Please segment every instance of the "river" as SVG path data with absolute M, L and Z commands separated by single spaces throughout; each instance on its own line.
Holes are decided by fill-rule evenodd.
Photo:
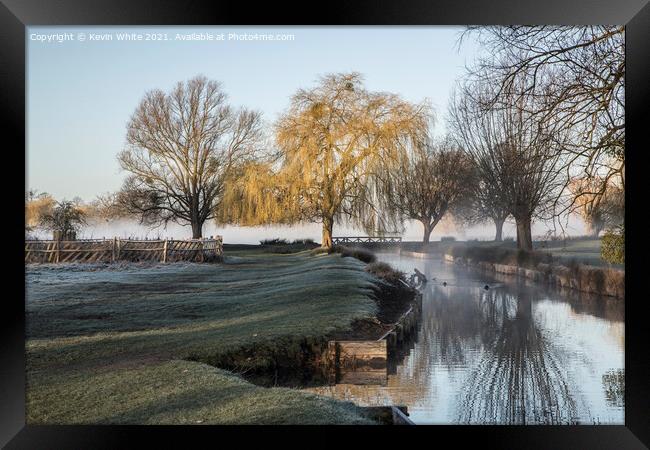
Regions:
M 415 424 L 624 424 L 624 306 L 621 300 L 589 297 L 572 293 L 560 292 L 511 277 L 505 278 L 463 268 L 434 257 L 423 259 L 404 256 L 396 253 L 379 253 L 378 258 L 408 273 L 416 267 L 430 279 L 423 289 L 421 323 L 416 338 L 395 370 L 388 374 L 383 385 L 336 385 L 312 389 L 319 393 L 353 401 L 361 405 L 406 405 Z

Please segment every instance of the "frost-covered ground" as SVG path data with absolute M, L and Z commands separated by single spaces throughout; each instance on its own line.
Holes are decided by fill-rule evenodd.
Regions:
M 358 260 L 332 255 L 314 256 L 303 253 L 291 255 L 259 254 L 227 257 L 224 264 L 166 264 L 146 263 L 31 265 L 26 268 L 27 294 L 27 423 L 368 423 L 361 411 L 352 405 L 288 389 L 267 389 L 252 385 L 229 373 L 195 361 L 211 360 L 220 354 L 255 345 L 280 345 L 288 339 L 303 337 L 318 337 L 330 332 L 349 328 L 354 319 L 372 316 L 377 308 L 369 296 L 373 281 Z

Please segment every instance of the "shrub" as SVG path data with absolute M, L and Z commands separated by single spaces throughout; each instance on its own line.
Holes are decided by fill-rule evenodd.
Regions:
M 528 251 L 492 245 L 486 246 L 479 246 L 455 245 L 450 248 L 450 254 L 455 257 L 460 257 L 470 259 L 474 262 L 484 262 L 508 265 L 516 265 L 529 268 L 534 268 L 541 263 L 549 264 L 553 261 L 550 254 L 543 252 Z
M 440 240 L 442 242 L 455 242 L 456 240 L 457 239 L 453 236 L 442 236 Z
M 376 261 L 376 255 L 369 250 L 363 248 L 355 247 L 351 248 L 337 245 L 331 247 L 329 253 L 339 253 L 343 257 L 353 257 L 363 262 L 368 263 L 372 263 Z
M 292 243 L 292 244 L 311 245 L 316 245 L 315 241 L 313 239 L 309 238 L 304 238 L 306 239 L 295 239 Z
M 625 258 L 625 250 L 624 227 L 622 226 L 617 229 L 607 231 L 603 236 L 601 243 L 601 258 L 605 261 L 612 264 L 624 264 Z
M 384 262 L 374 262 L 366 266 L 365 270 L 370 273 L 379 278 L 391 283 L 396 283 L 400 280 L 405 281 L 405 273 L 394 268 L 388 264 Z
M 510 236 L 506 237 L 501 240 L 504 242 L 514 242 L 514 237 Z
M 374 263 L 377 259 L 375 254 L 369 250 L 363 248 L 355 247 L 352 248 L 338 245 L 336 245 L 329 248 L 322 247 L 318 247 L 311 250 L 311 255 L 317 255 L 325 253 L 329 254 L 336 253 L 340 254 L 343 257 L 353 257 L 367 264 Z
M 290 243 L 285 239 L 277 238 L 273 238 L 275 239 L 268 239 L 260 240 L 260 244 L 263 245 L 286 245 Z
M 56 205 L 51 210 L 40 217 L 40 226 L 53 232 L 53 238 L 59 240 L 76 240 L 76 234 L 86 223 L 86 214 L 71 201 L 64 200 L 60 202 L 56 202 Z
M 288 240 L 276 238 L 277 239 L 270 239 L 259 241 L 263 247 L 263 251 L 269 253 L 288 254 L 300 252 L 305 250 L 309 250 L 319 246 L 311 239 L 297 239 L 290 242 Z

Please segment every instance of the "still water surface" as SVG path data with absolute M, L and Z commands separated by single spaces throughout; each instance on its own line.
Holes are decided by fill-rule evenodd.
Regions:
M 316 388 L 316 392 L 366 405 L 407 405 L 412 421 L 423 424 L 624 424 L 624 309 L 622 301 L 582 296 L 572 293 L 560 292 L 510 277 L 505 278 L 470 270 L 447 263 L 438 258 L 420 259 L 384 252 L 379 258 L 408 273 L 416 267 L 427 275 L 429 282 L 423 289 L 422 320 L 415 342 L 399 364 L 396 373 L 388 374 L 385 385 L 339 385 Z

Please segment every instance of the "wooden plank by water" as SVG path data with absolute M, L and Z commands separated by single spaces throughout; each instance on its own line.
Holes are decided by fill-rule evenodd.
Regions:
M 387 353 L 386 340 L 378 341 L 339 341 L 339 367 L 354 370 L 364 367 L 378 368 L 385 367 Z
M 328 355 L 330 370 L 330 381 L 333 383 L 385 385 L 387 381 L 387 340 L 376 341 L 329 341 L 328 346 Z

